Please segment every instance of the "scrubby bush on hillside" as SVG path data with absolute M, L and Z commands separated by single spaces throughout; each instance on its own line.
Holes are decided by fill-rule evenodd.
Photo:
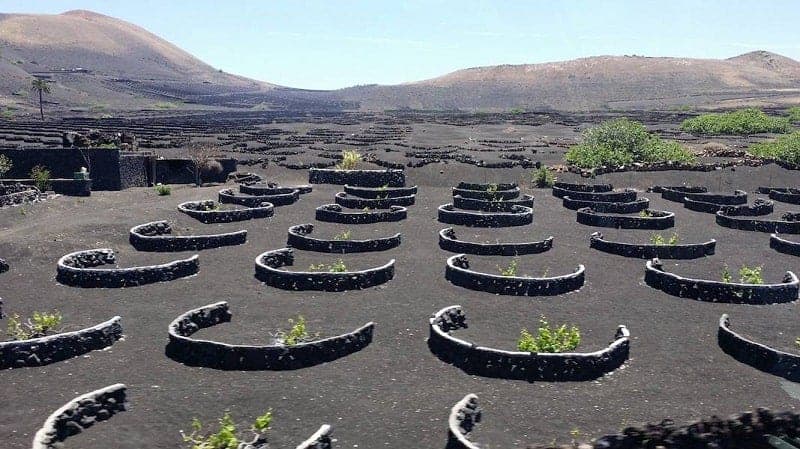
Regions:
M 787 112 L 788 120 L 794 123 L 800 122 L 800 106 L 794 106 L 796 107 L 789 108 Z
M 756 143 L 748 148 L 748 152 L 753 155 L 759 157 L 778 160 L 796 165 L 800 165 L 800 132 L 795 132 L 784 136 L 781 136 L 774 140 L 766 142 Z
M 631 164 L 635 162 L 650 163 L 671 161 L 676 162 L 693 162 L 695 157 L 690 151 L 674 141 L 662 140 L 659 136 L 649 133 L 641 123 L 624 118 L 620 118 L 600 124 L 583 132 L 583 142 L 570 148 L 565 157 L 567 163 L 583 168 L 594 168 L 604 166 L 612 166 L 617 167 Z
M 776 133 L 787 133 L 791 128 L 790 119 L 783 117 L 770 117 L 761 110 L 754 108 L 747 108 L 731 112 L 704 114 L 684 121 L 681 125 L 682 130 L 695 134 L 735 134 Z

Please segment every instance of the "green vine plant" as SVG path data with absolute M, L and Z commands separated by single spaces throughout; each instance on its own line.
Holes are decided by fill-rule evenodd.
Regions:
M 340 241 L 344 241 L 351 240 L 351 236 L 352 234 L 351 230 L 347 229 L 333 236 L 333 240 Z
M 639 217 L 646 218 L 651 218 L 653 217 L 653 213 L 650 210 L 646 209 L 639 212 Z
M 762 276 L 762 266 L 757 266 L 751 267 L 744 265 L 739 269 L 740 281 L 741 283 L 750 284 L 765 284 Z
M 662 235 L 653 233 L 650 238 L 650 242 L 655 245 L 677 245 L 680 239 L 678 234 L 674 233 L 666 240 Z
M 319 333 L 311 334 L 307 331 L 306 319 L 303 316 L 299 315 L 296 319 L 287 319 L 290 327 L 288 331 L 280 330 L 271 335 L 285 346 L 293 346 L 297 344 L 312 341 L 319 338 Z
M 581 340 L 580 331 L 577 327 L 573 326 L 568 328 L 565 323 L 557 327 L 551 327 L 543 315 L 540 319 L 540 324 L 537 335 L 532 334 L 526 329 L 522 329 L 517 344 L 517 348 L 519 351 L 535 353 L 559 353 L 573 350 L 579 345 Z
M 347 266 L 341 258 L 331 264 L 327 264 L 323 263 L 309 265 L 309 270 L 314 271 L 327 271 L 333 273 L 341 273 L 347 271 Z
M 556 180 L 556 176 L 544 165 L 539 168 L 533 171 L 533 183 L 535 187 L 540 188 L 548 188 L 553 187 Z
M 518 261 L 515 257 L 506 267 L 497 266 L 499 272 L 501 276 L 508 277 L 514 277 L 517 275 L 518 267 Z
M 55 310 L 51 313 L 34 311 L 31 317 L 26 319 L 21 318 L 17 313 L 9 317 L 7 328 L 7 335 L 14 340 L 26 340 L 34 338 L 39 338 L 57 332 L 56 328 L 62 323 L 62 316 L 59 311 Z
M 229 411 L 225 412 L 219 420 L 219 427 L 214 433 L 204 434 L 202 423 L 196 417 L 191 421 L 192 432 L 188 435 L 180 431 L 184 443 L 188 443 L 190 449 L 236 449 L 240 447 L 267 448 L 267 433 L 270 428 L 272 418 L 272 411 L 268 410 L 267 412 L 256 418 L 250 428 L 253 435 L 250 441 L 244 440 L 231 416 Z
M 362 155 L 358 151 L 354 150 L 342 150 L 342 158 L 340 162 L 336 165 L 336 169 L 343 170 L 350 170 L 355 169 L 358 164 L 362 159 Z
M 733 279 L 728 266 L 729 265 L 725 264 L 722 271 L 721 276 L 721 281 L 725 283 L 729 283 L 733 282 Z

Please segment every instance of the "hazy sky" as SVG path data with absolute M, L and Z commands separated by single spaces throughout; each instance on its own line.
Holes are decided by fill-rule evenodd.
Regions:
M 762 48 L 800 60 L 800 1 L 737 1 L 733 0 L 655 1 L 638 0 L 622 1 L 430 1 L 242 0 L 0 0 L 0 12 L 58 13 L 72 9 L 88 9 L 132 22 L 174 43 L 213 66 L 234 73 L 287 86 L 314 89 L 328 89 L 368 83 L 391 84 L 430 78 L 463 68 L 487 65 L 547 62 L 601 54 L 723 58 Z

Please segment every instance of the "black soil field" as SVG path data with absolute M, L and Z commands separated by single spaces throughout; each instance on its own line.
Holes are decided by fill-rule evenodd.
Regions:
M 349 226 L 314 221 L 314 207 L 331 202 L 340 186 L 320 185 L 294 205 L 277 208 L 274 218 L 206 226 L 175 210 L 182 201 L 216 198 L 218 187 L 173 186 L 172 196 L 159 196 L 150 188 L 94 193 L 89 198 L 57 197 L 41 203 L 0 210 L 0 254 L 12 267 L 0 277 L 0 293 L 7 314 L 59 309 L 69 330 L 121 316 L 125 338 L 109 349 L 40 368 L 20 368 L 0 372 L 0 436 L 6 449 L 26 448 L 49 413 L 77 395 L 119 382 L 128 385 L 131 409 L 66 441 L 65 448 L 178 448 L 193 416 L 211 424 L 228 409 L 238 422 L 247 423 L 269 408 L 275 414 L 271 439 L 275 447 L 293 447 L 325 423 L 333 425 L 337 448 L 444 448 L 450 407 L 468 393 L 478 394 L 485 414 L 472 439 L 489 448 L 570 442 L 573 428 L 589 438 L 618 431 L 625 426 L 671 418 L 679 423 L 716 414 L 723 416 L 763 406 L 778 410 L 797 410 L 800 386 L 739 363 L 718 348 L 716 338 L 719 315 L 729 313 L 735 329 L 764 343 L 791 351 L 800 332 L 795 303 L 764 306 L 714 304 L 669 296 L 643 284 L 645 262 L 590 250 L 588 236 L 598 230 L 613 241 L 647 242 L 653 232 L 597 228 L 576 224 L 575 215 L 546 189 L 522 189 L 535 197 L 533 225 L 501 229 L 455 228 L 459 239 L 474 241 L 527 241 L 555 237 L 552 251 L 520 257 L 520 275 L 562 274 L 586 265 L 586 286 L 574 293 L 550 297 L 497 296 L 454 286 L 444 279 L 445 259 L 452 254 L 438 248 L 437 207 L 452 200 L 450 187 L 461 181 L 517 182 L 528 178 L 530 169 L 487 169 L 464 164 L 435 164 L 406 169 L 408 185 L 420 186 L 415 205 L 410 207 L 407 221 Z M 619 323 L 631 330 L 631 359 L 620 369 L 593 382 L 529 382 L 475 377 L 440 361 L 427 347 L 428 319 L 437 309 L 456 304 L 463 305 L 470 327 L 454 334 L 483 346 L 514 349 L 521 328 L 535 329 L 542 314 L 551 322 L 579 325 L 583 338 L 578 350 L 593 351 L 606 347 Z M 624 173 L 600 176 L 596 181 L 637 188 L 654 209 L 676 212 L 676 231 L 683 243 L 718 240 L 715 256 L 689 261 L 664 261 L 667 271 L 717 280 L 726 263 L 736 276 L 740 265 L 763 265 L 765 281 L 779 281 L 787 269 L 800 273 L 800 259 L 769 249 L 769 234 L 732 230 L 715 225 L 713 214 L 695 213 L 643 190 L 649 185 L 707 185 L 711 190 L 729 192 L 737 188 L 753 193 L 758 185 L 797 186 L 798 173 L 771 165 L 701 172 Z M 273 333 L 299 314 L 307 318 L 309 330 L 327 336 L 350 331 L 367 322 L 376 321 L 374 342 L 363 350 L 335 361 L 294 371 L 225 371 L 185 366 L 164 356 L 168 325 L 179 313 L 220 300 L 230 303 L 232 322 L 198 332 L 197 337 L 245 344 L 268 343 Z M 349 228 L 354 239 L 403 234 L 403 245 L 390 251 L 340 256 L 349 268 L 364 269 L 396 259 L 396 278 L 376 288 L 338 293 L 285 291 L 263 285 L 254 278 L 254 258 L 263 251 L 284 247 L 289 226 L 315 222 L 314 236 L 328 237 Z M 164 263 L 193 253 L 139 253 L 128 244 L 128 230 L 134 225 L 166 218 L 180 234 L 249 230 L 246 245 L 200 251 L 200 273 L 187 279 L 124 289 L 85 289 L 62 286 L 54 279 L 57 258 L 74 250 L 108 247 L 117 250 L 119 266 Z M 245 167 L 283 185 L 306 184 L 307 172 L 269 165 Z M 295 270 L 338 259 L 338 255 L 297 251 Z M 492 272 L 512 258 L 469 256 L 475 269 Z M 547 125 L 560 128 L 551 134 L 576 135 L 570 125 Z M 454 139 L 463 139 L 465 127 L 449 127 Z M 428 125 L 429 133 L 441 132 L 445 125 Z M 777 202 L 776 212 L 798 208 Z

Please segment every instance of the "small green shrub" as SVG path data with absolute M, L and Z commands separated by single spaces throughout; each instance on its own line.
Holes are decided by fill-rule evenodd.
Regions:
M 41 191 L 45 191 L 50 189 L 50 184 L 51 174 L 50 170 L 45 167 L 40 165 L 35 165 L 31 170 L 30 175 L 33 180 L 36 187 Z
M 762 275 L 762 266 L 757 266 L 751 267 L 744 265 L 739 269 L 740 281 L 741 283 L 750 284 L 763 284 L 764 282 Z
M 778 137 L 777 139 L 770 141 L 757 143 L 750 146 L 747 151 L 752 155 L 763 158 L 779 160 L 794 165 L 800 165 L 800 132 L 795 132 L 790 134 Z
M 351 234 L 352 234 L 351 230 L 348 229 L 334 235 L 333 240 L 342 241 L 346 241 L 351 239 Z
M 160 196 L 166 196 L 171 195 L 171 187 L 168 185 L 164 185 L 160 183 L 158 183 L 155 187 L 156 193 Z
M 332 264 L 327 265 L 323 263 L 317 264 L 312 264 L 308 266 L 311 271 L 327 271 L 333 273 L 337 273 L 346 272 L 347 268 L 343 260 L 340 258 Z
M 5 174 L 9 172 L 13 166 L 13 165 L 12 161 L 8 157 L 4 155 L 0 155 L 0 178 L 4 178 Z
M 271 410 L 256 418 L 250 429 L 254 434 L 251 441 L 244 441 L 238 433 L 236 424 L 227 410 L 219 420 L 219 427 L 216 432 L 205 435 L 203 433 L 203 424 L 196 418 L 193 419 L 191 424 L 192 432 L 188 435 L 181 431 L 181 435 L 184 442 L 190 444 L 191 449 L 237 449 L 241 443 L 254 445 L 262 445 L 266 443 L 266 433 L 270 428 L 272 417 Z
M 282 342 L 287 346 L 291 346 L 313 340 L 318 337 L 319 334 L 310 335 L 307 330 L 306 321 L 303 316 L 298 315 L 297 319 L 289 319 L 288 321 L 291 328 L 287 331 L 278 331 L 277 336 L 284 341 Z
M 645 209 L 639 212 L 639 217 L 644 218 L 652 218 L 653 216 L 653 212 L 647 209 Z
M 679 237 L 677 233 L 673 233 L 667 240 L 662 235 L 658 234 L 652 234 L 650 238 L 650 242 L 655 245 L 676 245 L 679 241 Z
M 340 162 L 336 165 L 336 169 L 343 170 L 350 170 L 355 169 L 357 165 L 362 159 L 362 155 L 358 151 L 354 150 L 342 150 L 342 158 Z
M 785 133 L 791 129 L 790 119 L 783 117 L 770 117 L 761 110 L 754 108 L 747 108 L 731 112 L 704 114 L 684 121 L 681 125 L 682 130 L 695 134 L 708 134 L 717 135 L 722 134 L 737 135 L 761 133 Z
M 787 114 L 789 121 L 795 123 L 800 122 L 800 106 L 796 106 L 788 109 Z
M 542 166 L 538 169 L 534 170 L 533 175 L 533 183 L 535 187 L 542 188 L 548 188 L 553 187 L 556 180 L 555 176 L 546 166 Z
M 517 275 L 518 267 L 518 261 L 515 257 L 506 267 L 497 267 L 499 272 L 501 276 L 508 277 L 513 277 Z
M 525 329 L 520 332 L 520 336 L 517 343 L 517 349 L 520 351 L 538 353 L 556 353 L 574 350 L 579 345 L 581 337 L 579 329 L 574 326 L 568 328 L 564 323 L 560 326 L 551 328 L 545 317 L 541 317 L 537 335 L 535 336 Z
M 721 278 L 722 282 L 728 283 L 732 283 L 733 279 L 728 266 L 726 263 L 723 268 L 723 270 L 721 274 Z
M 583 132 L 583 141 L 568 150 L 565 156 L 566 163 L 582 168 L 590 169 L 605 166 L 617 167 L 631 164 L 635 162 L 649 163 L 664 162 L 668 161 L 690 163 L 695 161 L 695 155 L 675 141 L 662 140 L 659 136 L 649 133 L 643 124 L 625 118 L 621 118 L 602 123 Z
M 497 192 L 499 187 L 498 184 L 494 183 L 489 183 L 486 190 L 487 193 L 493 194 Z
M 8 336 L 15 340 L 24 340 L 46 336 L 58 326 L 62 320 L 62 315 L 57 310 L 50 313 L 34 311 L 31 317 L 23 321 L 17 313 L 8 318 L 7 332 Z

